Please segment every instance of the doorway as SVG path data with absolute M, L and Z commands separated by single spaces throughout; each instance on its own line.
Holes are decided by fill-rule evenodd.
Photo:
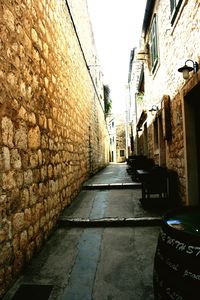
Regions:
M 114 152 L 112 150 L 111 155 L 111 162 L 114 162 Z
M 187 183 L 188 205 L 196 205 L 200 204 L 200 145 L 200 110 L 199 106 L 200 98 L 200 83 L 192 89 L 184 98 L 185 114 L 185 130 L 186 144 L 187 178 Z

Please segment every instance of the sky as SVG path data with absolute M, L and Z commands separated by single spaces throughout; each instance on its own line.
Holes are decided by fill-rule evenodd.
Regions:
M 132 0 L 87 0 L 88 4 L 89 12 L 92 24 L 96 47 L 102 70 L 104 84 L 109 85 L 111 92 L 110 97 L 113 103 L 113 112 L 121 112 L 126 109 L 124 107 L 125 97 L 125 86 L 128 82 L 128 74 L 130 53 L 133 48 L 138 46 L 142 30 L 142 26 L 146 4 L 146 0 L 138 0 L 140 1 Z

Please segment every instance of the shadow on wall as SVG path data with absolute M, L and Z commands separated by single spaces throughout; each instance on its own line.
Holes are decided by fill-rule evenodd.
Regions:
M 178 175 L 176 171 L 172 170 L 168 170 L 168 197 L 171 203 L 172 203 L 177 207 L 182 205 L 182 202 L 179 190 L 179 186 L 180 186 Z

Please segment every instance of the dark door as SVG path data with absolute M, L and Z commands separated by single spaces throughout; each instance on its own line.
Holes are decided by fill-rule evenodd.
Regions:
M 200 84 L 199 84 L 194 88 L 186 95 L 185 100 L 185 118 L 186 140 L 187 164 L 187 174 L 188 192 L 188 196 L 189 204 L 200 204 L 200 105 L 199 107 L 200 99 Z
M 195 137 L 196 141 L 197 155 L 196 164 L 197 162 L 197 167 L 198 183 L 198 187 L 199 197 L 200 195 L 200 88 L 195 92 L 194 97 L 194 107 L 195 125 Z M 200 198 L 199 201 L 200 203 Z
M 112 150 L 112 155 L 111 162 L 115 161 L 114 160 L 114 152 Z

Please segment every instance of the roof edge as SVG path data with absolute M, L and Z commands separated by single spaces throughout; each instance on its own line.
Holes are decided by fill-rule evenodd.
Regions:
M 132 68 L 133 62 L 135 55 L 136 47 L 134 47 L 130 52 L 129 66 L 128 79 L 128 83 L 130 83 L 131 77 Z

